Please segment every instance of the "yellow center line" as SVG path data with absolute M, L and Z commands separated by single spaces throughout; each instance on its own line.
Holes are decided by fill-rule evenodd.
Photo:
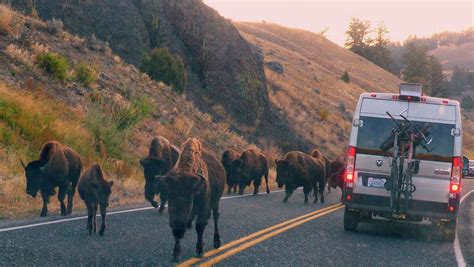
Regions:
M 277 230 L 268 234 L 264 235 L 249 242 L 241 245 L 226 252 L 200 265 L 200 267 L 209 267 L 244 250 L 249 248 L 270 238 L 284 232 L 310 221 L 336 211 L 344 207 L 342 205 L 331 210 L 328 210 L 305 219 L 299 221 Z
M 278 224 L 251 234 L 240 239 L 235 240 L 224 245 L 217 249 L 214 249 L 205 253 L 203 258 L 193 258 L 185 261 L 177 265 L 177 267 L 187 267 L 197 263 L 216 254 L 223 252 L 225 250 L 259 236 L 267 233 L 276 229 L 287 225 L 292 223 L 312 216 L 332 209 L 337 207 L 341 207 L 343 204 L 337 204 L 321 209 L 315 211 L 295 218 Z

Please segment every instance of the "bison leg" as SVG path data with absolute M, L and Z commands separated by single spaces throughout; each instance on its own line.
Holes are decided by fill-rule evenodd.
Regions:
M 43 204 L 42 210 L 40 216 L 42 217 L 46 217 L 48 212 L 48 208 L 47 206 L 49 202 L 50 192 L 48 192 L 42 191 L 41 194 L 42 194 Z
M 261 185 L 262 179 L 262 177 L 258 177 L 260 178 L 254 179 L 253 183 L 254 187 L 254 191 L 253 194 L 254 196 L 258 194 L 260 185 Z
M 234 186 L 233 184 L 233 192 L 236 193 L 237 193 L 237 187 L 238 187 L 236 183 Z
M 93 216 L 92 220 L 93 224 L 93 232 L 96 233 L 97 231 L 97 218 L 98 204 L 93 204 Z
M 101 221 L 101 228 L 98 235 L 103 236 L 105 229 L 106 225 L 105 227 L 106 211 L 106 207 L 102 205 L 100 207 L 101 219 L 102 223 Z
M 289 198 L 290 198 L 293 192 L 293 190 L 291 186 L 287 185 L 285 185 L 285 199 L 284 197 L 283 203 L 287 203 Z
M 266 193 L 269 194 L 270 194 L 270 191 L 268 181 L 268 173 L 263 177 L 265 177 L 266 187 Z
M 67 212 L 67 214 L 71 214 L 72 213 L 73 203 L 73 199 L 76 191 L 76 187 L 77 183 L 73 183 L 68 189 L 67 195 L 68 195 Z
M 89 231 L 89 235 L 93 234 L 92 233 L 93 228 L 92 224 L 93 216 L 94 216 L 93 207 L 91 204 L 87 204 L 88 217 L 87 224 L 87 230 Z
M 203 239 L 203 234 L 206 226 L 206 222 L 203 222 L 198 220 L 196 223 L 195 227 L 198 238 L 197 237 L 196 250 L 196 258 L 202 258 L 203 256 L 203 246 L 204 248 Z
M 67 213 L 66 206 L 64 202 L 66 194 L 67 190 L 68 192 L 68 187 L 67 185 L 63 185 L 59 187 L 58 200 L 60 203 L 61 215 L 63 216 L 67 215 Z
M 227 194 L 231 194 L 232 192 L 232 185 L 228 185 L 227 190 Z
M 159 210 L 159 214 L 163 214 L 166 204 L 167 200 L 167 194 L 162 192 L 160 194 L 160 206 L 158 212 Z
M 311 193 L 312 189 L 310 186 L 305 186 L 304 188 L 303 186 L 304 198 L 304 204 L 307 204 L 308 202 L 308 195 Z
M 325 201 L 324 196 L 324 192 L 326 185 L 326 183 L 324 182 L 320 182 L 319 185 L 320 201 L 323 204 Z
M 331 188 L 329 184 L 327 186 L 328 193 L 331 193 Z
M 218 208 L 218 204 L 216 209 L 215 207 L 213 210 L 214 232 L 214 248 L 218 249 L 221 245 L 220 234 L 219 235 L 218 224 L 219 215 Z
M 246 185 L 244 184 L 239 184 L 239 195 L 243 195 L 244 193 L 244 192 Z

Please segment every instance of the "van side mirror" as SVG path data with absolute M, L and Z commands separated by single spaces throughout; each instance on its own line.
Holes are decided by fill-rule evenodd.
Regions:
M 467 175 L 468 174 L 469 166 L 469 159 L 467 157 L 463 156 L 463 165 L 462 172 L 463 176 Z

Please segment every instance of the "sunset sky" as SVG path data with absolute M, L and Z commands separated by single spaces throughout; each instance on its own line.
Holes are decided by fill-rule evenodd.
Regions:
M 342 46 L 345 39 L 345 31 L 352 17 L 358 17 L 365 20 L 369 20 L 374 27 L 378 22 L 383 21 L 390 31 L 389 36 L 392 41 L 403 41 L 410 35 L 429 36 L 435 33 L 445 31 L 459 31 L 474 26 L 473 18 L 474 8 L 473 1 L 458 2 L 454 1 L 373 1 L 356 1 L 300 0 L 296 1 L 284 0 L 204 0 L 205 3 L 219 11 L 220 14 L 235 21 L 263 21 L 272 22 L 291 27 L 300 28 L 316 32 L 329 28 L 326 37 Z

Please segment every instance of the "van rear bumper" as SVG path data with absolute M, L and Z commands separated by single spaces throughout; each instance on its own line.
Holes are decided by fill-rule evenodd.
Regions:
M 435 219 L 455 219 L 457 215 L 457 210 L 453 213 L 448 213 L 448 202 L 444 203 L 427 201 L 413 200 L 408 200 L 408 207 L 405 214 L 411 216 L 425 217 Z M 390 198 L 386 197 L 371 195 L 361 194 L 357 194 L 353 193 L 351 202 L 345 202 L 346 208 L 368 211 L 379 213 L 385 213 L 390 214 L 393 212 L 390 206 Z

